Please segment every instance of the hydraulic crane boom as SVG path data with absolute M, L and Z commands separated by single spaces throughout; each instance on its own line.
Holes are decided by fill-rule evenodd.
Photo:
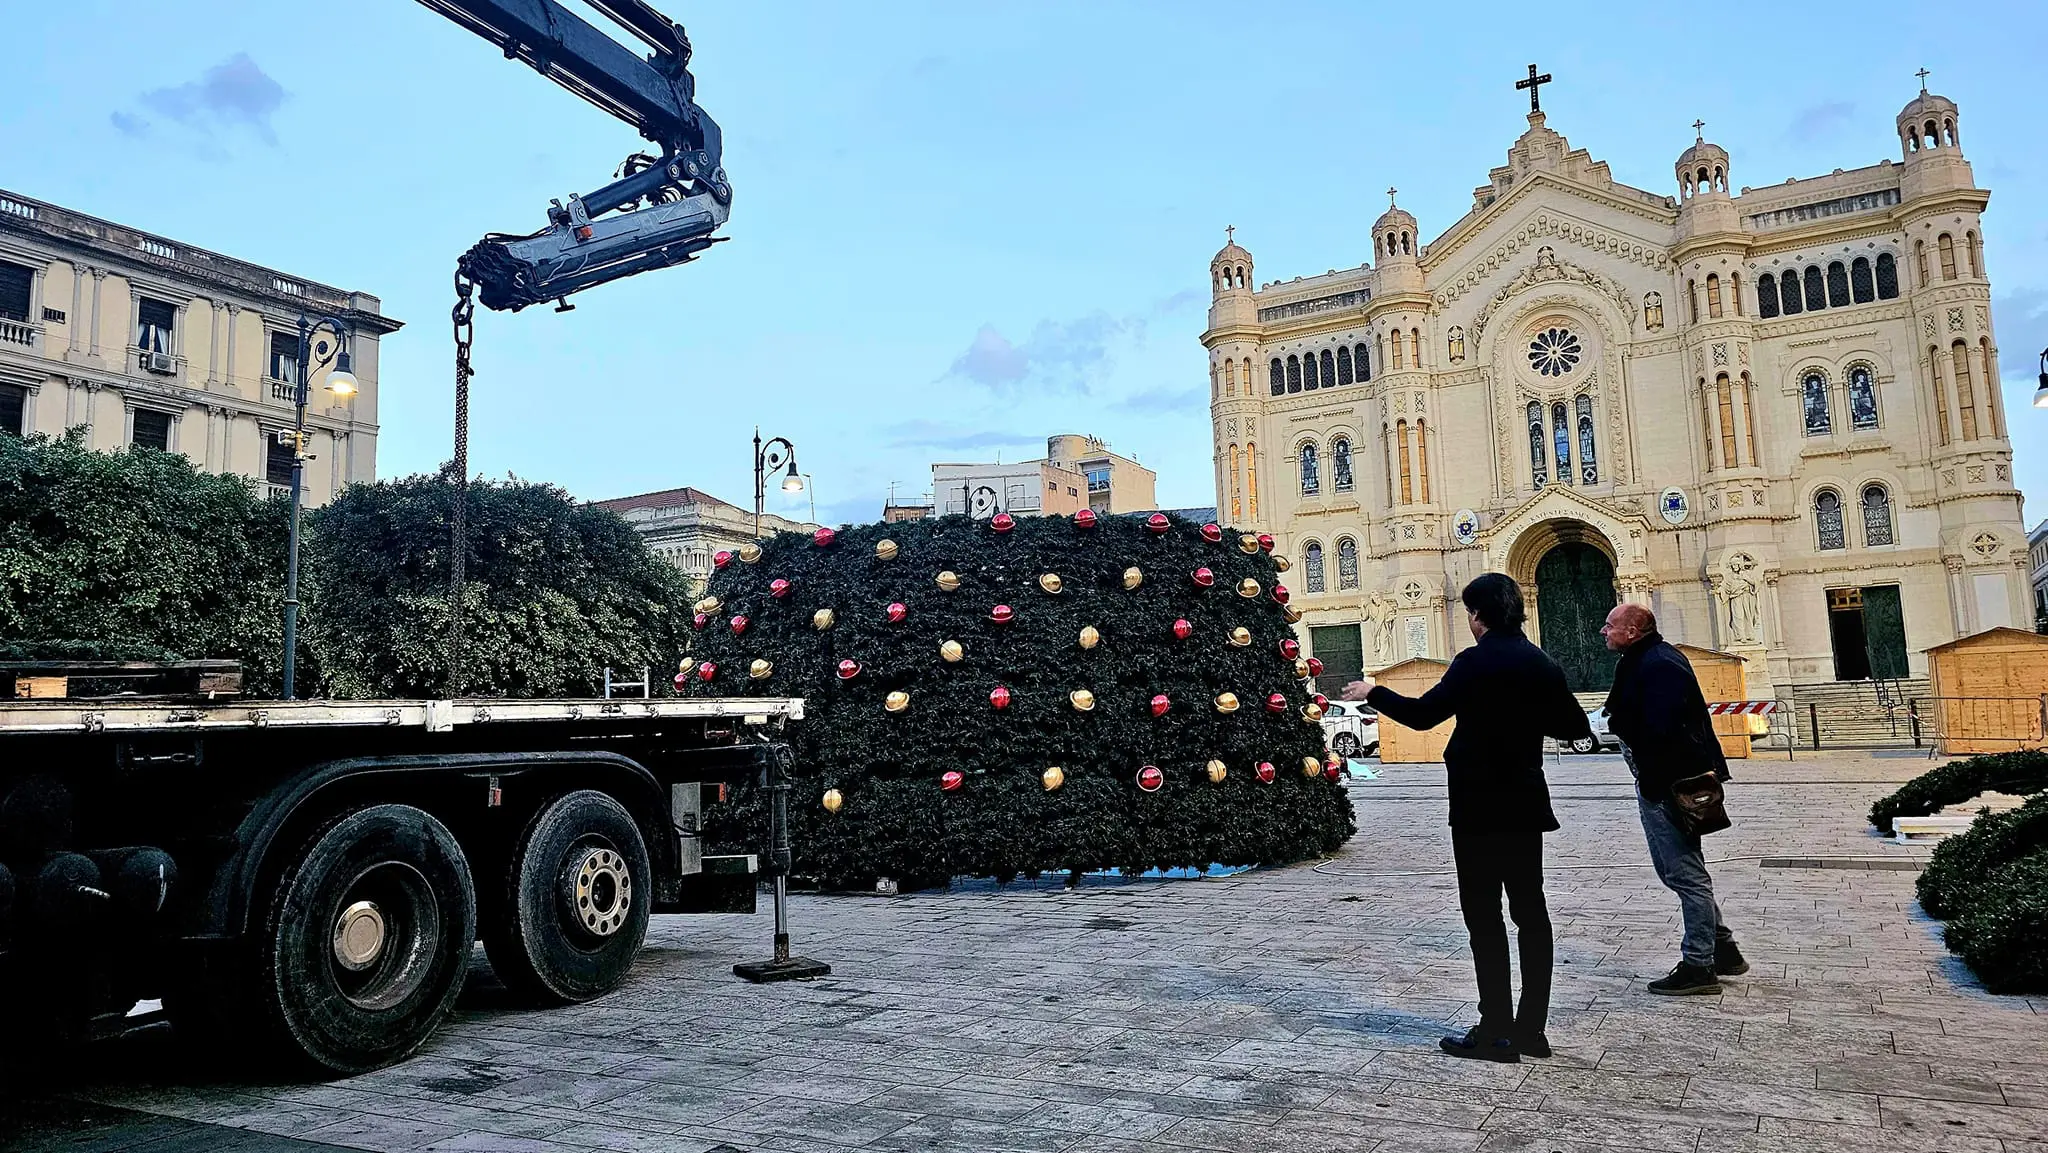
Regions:
M 546 228 L 526 236 L 488 235 L 460 259 L 460 272 L 475 282 L 482 303 L 493 310 L 516 310 L 550 299 L 561 301 L 574 292 L 649 269 L 684 263 L 720 239 L 709 235 L 728 220 L 732 191 L 722 167 L 722 140 L 718 124 L 694 102 L 694 79 L 687 69 L 692 49 L 684 31 L 643 0 L 588 0 L 591 6 L 644 42 L 652 51 L 645 60 L 553 0 L 419 0 L 423 4 L 498 46 L 508 58 L 522 60 L 566 89 L 634 127 L 661 150 L 658 158 L 641 152 L 628 157 L 612 183 L 549 208 Z

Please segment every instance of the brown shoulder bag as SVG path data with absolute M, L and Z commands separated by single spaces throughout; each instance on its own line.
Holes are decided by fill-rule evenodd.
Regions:
M 1723 788 L 1717 773 L 1709 772 L 1675 782 L 1672 787 L 1672 799 L 1680 828 L 1688 835 L 1697 838 L 1729 828 L 1733 825 L 1726 811 Z

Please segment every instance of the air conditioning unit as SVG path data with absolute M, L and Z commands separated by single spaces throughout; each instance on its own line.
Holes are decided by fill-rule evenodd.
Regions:
M 175 375 L 177 368 L 176 358 L 171 354 L 160 352 L 149 351 L 142 354 L 143 367 L 149 372 L 161 375 Z

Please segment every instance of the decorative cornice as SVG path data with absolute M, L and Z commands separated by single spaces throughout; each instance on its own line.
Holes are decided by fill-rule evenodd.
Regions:
M 1526 267 L 1500 288 L 1474 318 L 1471 327 L 1471 339 L 1476 344 L 1481 339 L 1493 313 L 1511 297 L 1536 285 L 1554 282 L 1590 288 L 1602 293 L 1616 302 L 1633 327 L 1635 305 L 1632 294 L 1626 287 L 1602 274 L 1565 261 L 1549 260 Z
M 1890 320 L 1910 319 L 1913 313 L 1910 301 L 1896 300 L 1874 305 L 1854 305 L 1844 309 L 1830 309 L 1817 313 L 1803 314 L 1799 319 L 1758 322 L 1754 328 L 1754 339 L 1764 341 L 1816 332 L 1841 329 L 1849 324 L 1875 324 Z M 1844 319 L 1851 309 L 1857 310 L 1855 314 Z

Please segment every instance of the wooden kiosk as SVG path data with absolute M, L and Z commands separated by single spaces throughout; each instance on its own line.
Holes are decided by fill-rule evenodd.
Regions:
M 1440 762 L 1456 723 L 1451 719 L 1434 729 L 1419 731 L 1400 725 L 1382 712 L 1379 721 L 1380 759 L 1383 764 Z M 1408 697 L 1418 697 L 1440 682 L 1449 662 L 1425 657 L 1414 657 L 1372 673 L 1375 682 Z
M 2044 733 L 2044 709 L 2048 711 L 2048 636 L 2007 627 L 1998 627 L 1927 649 L 1933 700 L 1920 703 L 1919 715 L 1940 742 L 1940 753 L 1951 755 L 2000 752 L 2048 746 Z
M 1673 646 L 1682 653 L 1691 665 L 1705 699 L 1708 703 L 1747 701 L 1745 659 L 1735 654 L 1677 642 Z M 1710 718 L 1724 755 L 1731 759 L 1747 759 L 1751 753 L 1751 717 L 1746 715 L 1718 715 Z

